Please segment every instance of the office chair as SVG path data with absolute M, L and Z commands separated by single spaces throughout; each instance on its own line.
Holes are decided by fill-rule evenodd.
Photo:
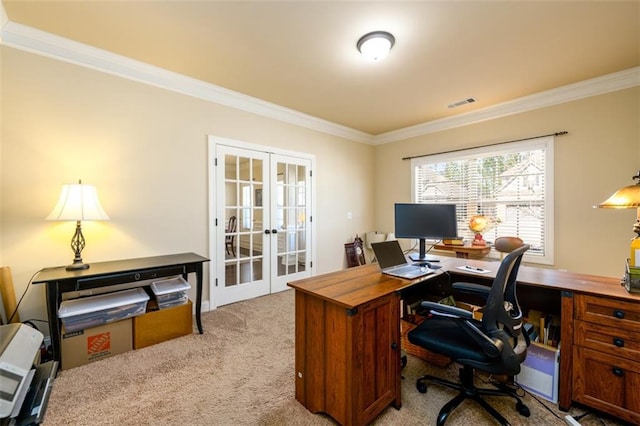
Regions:
M 481 396 L 509 396 L 515 398 L 517 411 L 525 417 L 529 417 L 529 409 L 509 386 L 505 384 L 498 385 L 498 389 L 486 389 L 476 388 L 474 381 L 474 370 L 480 370 L 490 374 L 514 376 L 520 372 L 520 364 L 524 361 L 529 343 L 527 334 L 522 332 L 523 317 L 516 295 L 516 278 L 523 254 L 529 249 L 529 245 L 524 244 L 507 254 L 501 262 L 491 287 L 468 283 L 453 283 L 453 290 L 483 296 L 486 300 L 482 320 L 473 320 L 471 312 L 455 307 L 424 301 L 421 305 L 431 313 L 425 321 L 407 334 L 409 341 L 426 349 L 449 357 L 462 366 L 459 371 L 460 384 L 429 375 L 418 378 L 416 385 L 419 392 L 427 393 L 427 380 L 459 391 L 458 395 L 442 407 L 438 416 L 437 425 L 443 425 L 452 411 L 465 399 L 472 399 L 503 425 L 509 425 L 508 421 L 496 410 L 487 403 Z
M 225 231 L 225 249 L 227 254 L 230 254 L 229 249 L 235 258 L 236 255 L 234 242 L 235 238 L 235 234 L 237 227 L 237 220 L 236 216 L 230 216 L 227 228 Z

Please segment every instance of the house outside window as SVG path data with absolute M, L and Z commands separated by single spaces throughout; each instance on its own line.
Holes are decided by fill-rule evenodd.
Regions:
M 426 156 L 412 159 L 412 173 L 413 203 L 452 203 L 457 205 L 458 235 L 465 238 L 465 242 L 470 242 L 475 235 L 468 227 L 470 218 L 475 215 L 483 215 L 489 218 L 490 227 L 481 234 L 490 243 L 500 236 L 518 236 L 531 246 L 524 259 L 530 263 L 553 264 L 553 136 L 522 141 L 500 144 L 485 147 Z M 498 256 L 492 252 L 491 256 Z

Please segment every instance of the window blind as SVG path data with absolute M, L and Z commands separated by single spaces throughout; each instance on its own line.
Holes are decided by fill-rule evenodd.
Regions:
M 457 205 L 458 233 L 469 242 L 474 235 L 467 225 L 473 215 L 483 215 L 489 218 L 489 228 L 482 233 L 485 240 L 491 242 L 500 236 L 518 236 L 532 247 L 527 253 L 529 261 L 553 264 L 553 149 L 554 137 L 545 137 L 529 140 L 440 154 L 412 159 L 412 169 L 413 203 L 453 203 Z

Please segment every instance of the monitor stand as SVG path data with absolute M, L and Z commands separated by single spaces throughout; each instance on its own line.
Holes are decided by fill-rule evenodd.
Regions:
M 426 243 L 424 238 L 420 238 L 419 241 L 419 253 L 413 253 L 409 255 L 409 257 L 412 261 L 417 262 L 437 262 L 440 260 L 433 258 L 428 258 L 426 255 Z

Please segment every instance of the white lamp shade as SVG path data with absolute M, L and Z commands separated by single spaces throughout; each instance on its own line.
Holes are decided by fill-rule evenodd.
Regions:
M 54 209 L 46 218 L 46 220 L 65 221 L 104 220 L 109 220 L 109 217 L 102 208 L 100 204 L 95 186 L 78 183 L 79 184 L 67 184 L 63 186 L 58 202 Z

